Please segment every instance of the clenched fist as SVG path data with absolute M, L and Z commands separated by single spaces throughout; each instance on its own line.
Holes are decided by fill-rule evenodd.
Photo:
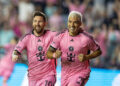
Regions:
M 12 57 L 12 61 L 15 62 L 18 60 L 19 55 L 16 54 L 16 51 L 13 51 Z
M 86 58 L 84 54 L 79 54 L 78 57 L 79 61 L 82 62 L 86 60 Z
M 56 50 L 55 54 L 55 58 L 59 58 L 61 55 L 62 54 L 60 50 Z

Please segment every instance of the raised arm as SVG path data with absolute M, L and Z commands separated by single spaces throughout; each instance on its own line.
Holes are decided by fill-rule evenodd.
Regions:
M 47 58 L 51 59 L 58 58 L 60 57 L 62 53 L 61 52 L 61 51 L 54 48 L 55 47 L 50 46 L 47 52 Z

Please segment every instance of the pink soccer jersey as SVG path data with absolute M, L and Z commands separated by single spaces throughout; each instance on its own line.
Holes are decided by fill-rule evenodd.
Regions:
M 23 37 L 18 43 L 14 50 L 16 50 L 21 53 L 23 49 L 26 49 L 27 50 L 28 64 L 28 74 L 29 80 L 39 80 L 46 76 L 47 74 L 47 76 L 56 75 L 55 67 L 51 64 L 53 64 L 52 61 L 52 60 L 46 58 L 46 53 L 49 46 L 53 38 L 53 36 L 57 33 L 46 30 L 44 34 L 45 35 L 40 36 L 36 36 L 32 33 L 30 33 Z
M 15 46 L 16 45 L 12 45 L 11 44 L 7 45 L 4 47 L 6 51 L 6 53 L 4 57 L 0 60 L 0 76 L 3 76 L 5 81 L 6 80 L 10 77 L 10 76 L 13 70 L 14 66 L 14 64 L 16 63 L 12 62 L 12 52 Z
M 75 84 L 79 84 L 77 85 L 74 84 L 69 86 L 80 86 L 79 79 L 79 77 L 85 78 L 87 80 L 89 76 L 90 71 L 89 62 L 89 61 L 80 62 L 78 59 L 78 56 L 81 52 L 81 54 L 85 54 L 86 56 L 90 50 L 93 51 L 97 50 L 99 47 L 93 39 L 89 34 L 83 31 L 81 31 L 79 35 L 75 36 L 73 36 L 73 37 L 69 35 L 68 31 L 67 30 L 65 31 L 54 38 L 52 43 L 51 44 L 52 47 L 59 49 L 62 51 L 61 62 L 62 66 L 61 79 L 61 86 L 66 86 L 70 83 L 68 82 L 74 83 L 74 81 L 79 82 Z

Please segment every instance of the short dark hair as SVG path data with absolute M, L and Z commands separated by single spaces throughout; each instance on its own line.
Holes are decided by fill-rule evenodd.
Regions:
M 43 12 L 37 11 L 35 11 L 33 15 L 33 19 L 35 16 L 42 16 L 45 22 L 47 21 L 47 17 L 46 16 Z

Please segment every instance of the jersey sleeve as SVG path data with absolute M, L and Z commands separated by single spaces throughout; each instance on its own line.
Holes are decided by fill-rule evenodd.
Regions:
M 27 44 L 28 38 L 28 36 L 24 36 L 26 37 L 21 38 L 16 46 L 14 50 L 17 50 L 20 54 L 24 48 L 25 49 Z
M 93 51 L 95 51 L 99 49 L 100 47 L 97 42 L 92 38 L 94 37 L 91 37 L 90 41 L 89 39 L 89 49 Z

